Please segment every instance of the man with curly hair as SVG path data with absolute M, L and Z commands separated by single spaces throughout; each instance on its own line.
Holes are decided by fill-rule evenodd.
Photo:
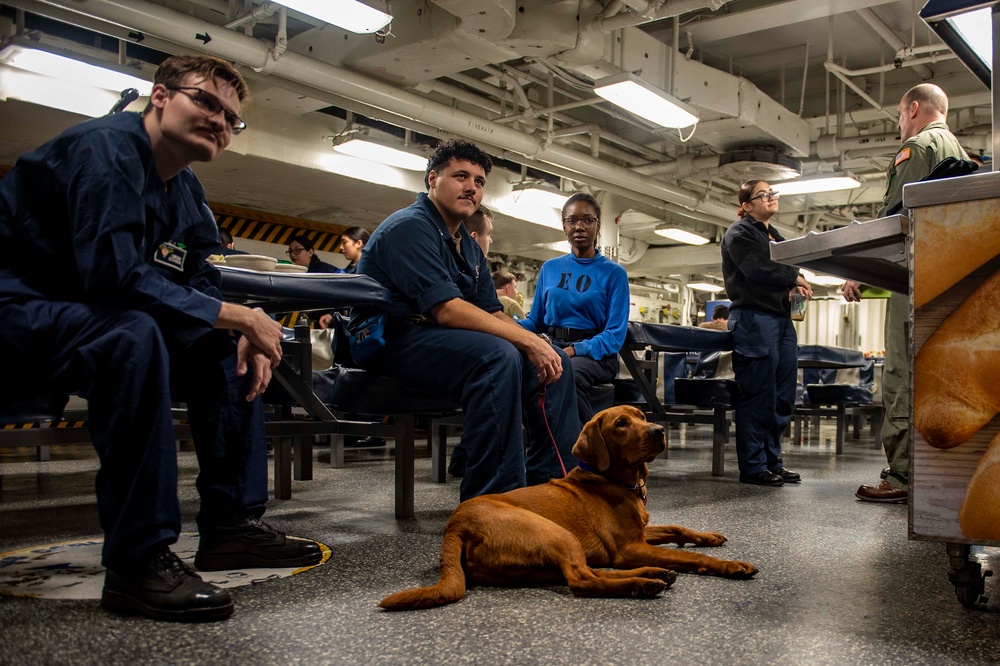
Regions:
M 465 415 L 462 440 L 468 450 L 468 466 L 461 487 L 461 499 L 505 491 L 557 477 L 577 464 L 570 451 L 580 432 L 571 367 L 566 353 L 522 328 L 503 313 L 484 253 L 462 223 L 479 208 L 492 161 L 477 145 L 460 139 L 441 143 L 429 159 L 425 180 L 428 192 L 419 194 L 414 204 L 389 216 L 373 233 L 360 260 L 358 272 L 370 276 L 391 291 L 392 301 L 381 314 L 370 308 L 355 308 L 351 324 L 353 353 L 361 366 L 420 389 L 460 402 Z M 522 442 L 522 421 L 528 433 L 527 451 Z M 370 343 L 381 335 L 385 346 Z

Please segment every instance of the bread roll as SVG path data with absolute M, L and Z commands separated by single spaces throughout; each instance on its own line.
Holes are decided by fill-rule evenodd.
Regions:
M 1000 411 L 1000 299 L 1000 272 L 990 278 L 953 312 L 922 347 L 914 363 L 914 417 L 916 427 L 931 446 L 944 449 L 959 445 L 978 431 Z
M 982 457 L 968 485 L 965 498 L 959 510 L 959 525 L 964 536 L 975 539 L 1000 540 L 1000 434 L 991 441 L 989 447 Z
M 919 208 L 915 214 L 914 287 L 915 307 L 920 307 L 947 290 L 986 262 L 1000 254 L 1000 222 L 996 209 L 978 200 L 928 208 L 924 213 Z

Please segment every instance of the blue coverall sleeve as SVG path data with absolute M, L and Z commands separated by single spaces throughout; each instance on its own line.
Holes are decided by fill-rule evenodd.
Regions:
M 590 357 L 598 360 L 610 355 L 617 354 L 623 345 L 627 329 L 630 300 L 630 295 L 627 274 L 624 269 L 616 265 L 609 277 L 608 284 L 608 307 L 603 329 L 599 334 L 590 339 L 573 344 L 577 354 Z
M 75 255 L 84 294 L 95 303 L 147 311 L 155 318 L 167 320 L 179 326 L 213 326 L 222 306 L 217 296 L 203 293 L 196 287 L 170 281 L 150 263 L 155 248 L 149 247 L 145 193 L 147 176 L 135 145 L 112 132 L 96 131 L 69 156 L 66 198 L 70 218 L 69 223 L 75 244 Z M 202 254 L 203 248 L 192 248 L 196 251 L 185 260 L 198 263 L 189 265 L 185 280 L 192 280 L 208 291 L 213 268 L 200 266 L 208 253 Z
M 453 280 L 441 256 L 442 243 L 434 227 L 417 218 L 405 218 L 396 221 L 380 235 L 377 245 L 372 246 L 373 258 L 399 291 L 422 313 L 426 313 L 436 305 L 457 298 L 462 299 L 463 295 Z

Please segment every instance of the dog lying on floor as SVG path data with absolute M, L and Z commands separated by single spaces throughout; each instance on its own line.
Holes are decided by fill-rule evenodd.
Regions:
M 666 440 L 662 426 L 648 423 L 640 410 L 625 405 L 604 410 L 586 424 L 572 451 L 581 464 L 564 478 L 500 494 L 480 496 L 460 503 L 448 521 L 442 545 L 440 581 L 436 585 L 403 591 L 384 598 L 379 605 L 386 610 L 411 610 L 438 606 L 463 599 L 467 582 L 501 586 L 566 582 L 575 596 L 648 598 L 656 596 L 674 582 L 677 571 L 741 578 L 751 578 L 758 570 L 748 562 L 718 559 L 687 550 L 655 547 L 659 544 L 720 546 L 727 540 L 721 533 L 696 531 L 678 526 L 651 526 L 645 509 L 647 465 L 665 450 Z M 592 567 L 614 568 L 609 572 Z

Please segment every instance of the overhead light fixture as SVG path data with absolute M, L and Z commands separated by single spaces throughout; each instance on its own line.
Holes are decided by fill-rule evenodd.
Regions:
M 675 241 L 691 245 L 703 245 L 709 243 L 709 239 L 689 231 L 666 225 L 660 225 L 653 230 L 656 234 Z
M 390 14 L 373 8 L 357 0 L 274 0 L 279 4 L 293 10 L 354 33 L 372 33 L 378 31 L 391 22 L 392 18 Z
M 334 149 L 339 152 L 354 157 L 412 171 L 425 171 L 427 166 L 427 158 L 380 140 L 369 137 L 355 137 L 334 145 Z
M 19 100 L 92 117 L 104 116 L 120 98 L 120 91 L 129 88 L 137 88 L 141 95 L 149 95 L 153 84 L 134 75 L 113 69 L 110 64 L 97 61 L 88 62 L 76 54 L 63 54 L 57 51 L 12 42 L 0 51 L 0 98 Z
M 142 95 L 149 95 L 153 84 L 147 80 L 100 65 L 87 62 L 51 51 L 23 46 L 18 44 L 12 44 L 0 51 L 0 63 L 16 68 L 63 81 L 118 92 L 127 88 L 138 88 Z
M 784 196 L 790 196 L 852 189 L 860 187 L 860 182 L 853 177 L 842 175 L 822 175 L 814 177 L 807 177 L 797 180 L 772 184 L 772 190 Z
M 663 127 L 674 128 L 688 127 L 698 122 L 697 110 L 661 89 L 644 81 L 630 72 L 624 72 L 595 81 L 594 91 L 597 95 L 630 112 Z
M 512 191 L 515 202 L 520 206 L 527 206 L 553 208 L 560 210 L 565 203 L 568 195 L 549 186 L 538 183 L 527 182 L 514 185 Z
M 941 39 L 987 88 L 991 88 L 992 76 L 993 49 L 992 44 L 993 8 L 996 4 L 995 0 L 966 0 L 959 2 L 952 0 L 929 0 L 918 14 L 935 32 Z
M 567 241 L 557 241 L 559 242 L 537 244 L 537 246 L 546 249 L 563 254 L 567 254 L 571 252 L 571 244 Z
M 689 288 L 702 291 L 706 291 L 716 293 L 724 291 L 725 287 L 720 285 L 704 282 L 692 282 L 687 285 Z

